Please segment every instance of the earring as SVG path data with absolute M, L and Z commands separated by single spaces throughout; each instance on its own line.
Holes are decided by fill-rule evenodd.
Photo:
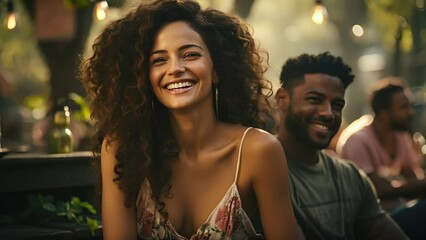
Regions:
M 218 86 L 217 84 L 213 86 L 215 86 L 215 106 L 216 116 L 218 120 L 219 118 L 219 93 Z

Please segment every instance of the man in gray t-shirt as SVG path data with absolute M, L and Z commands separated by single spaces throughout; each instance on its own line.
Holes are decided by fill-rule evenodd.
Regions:
M 333 137 L 337 132 L 341 124 L 342 110 L 345 104 L 344 94 L 347 86 L 352 82 L 354 77 L 351 73 L 351 68 L 344 63 L 340 57 L 336 57 L 327 52 L 316 55 L 304 54 L 288 60 L 283 66 L 280 78 L 282 86 L 276 93 L 276 99 L 280 117 L 278 137 L 283 144 L 287 159 L 289 170 L 291 198 L 296 218 L 305 238 L 312 239 L 408 239 L 394 221 L 380 208 L 375 191 L 368 177 L 353 164 L 330 156 L 320 150 L 327 147 Z

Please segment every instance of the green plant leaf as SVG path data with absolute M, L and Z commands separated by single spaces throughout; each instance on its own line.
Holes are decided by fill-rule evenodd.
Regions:
M 43 218 L 46 221 L 54 220 L 56 216 L 56 218 L 63 218 L 73 222 L 87 226 L 91 232 L 92 235 L 94 235 L 94 231 L 99 227 L 98 221 L 87 216 L 89 214 L 96 214 L 96 211 L 93 205 L 86 201 L 82 201 L 77 197 L 73 196 L 70 201 L 57 201 L 53 196 L 49 195 L 35 194 L 28 195 L 28 199 L 30 206 L 38 216 Z
M 43 204 L 44 203 L 53 203 L 55 202 L 55 198 L 51 195 L 46 195 L 38 194 L 37 197 L 38 195 L 39 202 Z
M 78 223 L 82 223 L 83 221 L 83 216 L 78 216 L 77 215 L 76 220 Z
M 93 218 L 86 217 L 86 224 L 90 231 L 93 237 L 95 234 L 95 230 L 99 228 L 99 224 L 97 220 L 95 219 L 91 219 Z
M 42 205 L 43 209 L 48 211 L 51 212 L 56 212 L 56 206 L 54 204 L 50 203 L 43 203 Z
M 63 215 L 63 217 L 67 216 L 67 213 L 63 212 L 57 212 L 56 215 L 62 217 Z
M 71 199 L 71 203 L 74 204 L 79 204 L 81 202 L 79 198 L 77 197 L 72 197 Z
M 83 97 L 76 93 L 72 92 L 71 91 L 68 95 L 69 98 L 77 104 L 80 108 L 79 110 L 74 112 L 74 118 L 80 121 L 85 122 L 89 122 L 91 113 L 90 109 L 86 101 Z

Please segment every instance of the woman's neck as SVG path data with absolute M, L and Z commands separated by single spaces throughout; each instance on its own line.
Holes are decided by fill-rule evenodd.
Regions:
M 202 111 L 182 112 L 183 111 L 170 113 L 170 118 L 172 129 L 174 133 L 181 152 L 191 155 L 196 154 L 202 150 L 208 147 L 209 144 L 214 141 L 219 123 L 216 119 L 216 117 L 212 111 Z

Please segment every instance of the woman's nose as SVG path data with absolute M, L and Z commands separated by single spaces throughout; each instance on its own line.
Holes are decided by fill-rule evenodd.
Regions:
M 185 71 L 185 68 L 183 64 L 182 63 L 181 59 L 177 58 L 172 58 L 170 61 L 170 63 L 168 71 L 169 74 L 173 75 L 181 73 Z

